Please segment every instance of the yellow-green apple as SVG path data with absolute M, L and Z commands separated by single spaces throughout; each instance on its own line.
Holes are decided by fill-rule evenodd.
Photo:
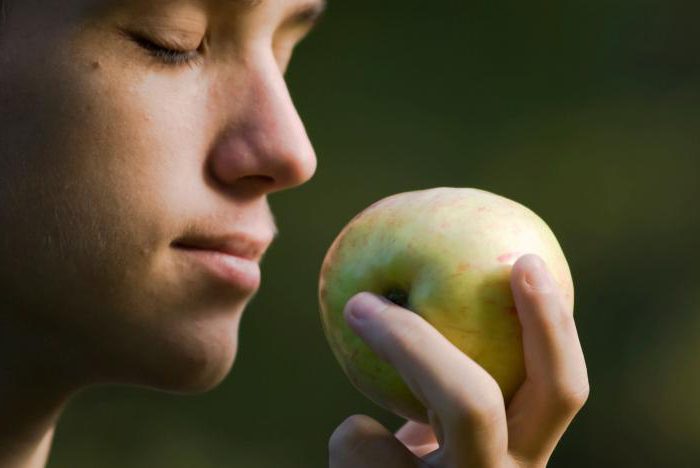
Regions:
M 400 416 L 427 423 L 426 411 L 391 366 L 377 357 L 349 327 L 343 318 L 343 309 L 349 299 L 358 292 L 368 291 L 382 296 L 421 316 L 463 352 L 484 368 L 499 383 L 506 405 L 525 377 L 521 332 L 509 281 L 512 266 L 521 255 L 532 253 L 542 258 L 560 287 L 569 306 L 573 307 L 573 283 L 567 262 L 558 241 L 546 223 L 528 208 L 507 198 L 479 189 L 445 187 L 397 194 L 378 201 L 354 217 L 336 238 L 326 254 L 320 274 L 319 295 L 322 323 L 331 348 L 342 368 L 355 386 L 369 398 Z

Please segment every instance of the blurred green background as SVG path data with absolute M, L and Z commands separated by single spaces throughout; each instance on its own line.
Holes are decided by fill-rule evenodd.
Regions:
M 328 436 L 348 414 L 367 413 L 396 429 L 401 422 L 363 398 L 344 377 L 331 354 L 321 330 L 316 294 L 318 272 L 324 253 L 343 224 L 368 204 L 391 193 L 437 186 L 478 186 L 526 204 L 550 224 L 568 257 L 576 285 L 576 317 L 589 368 L 592 396 L 555 452 L 551 466 L 696 466 L 700 457 L 700 275 L 697 265 L 700 234 L 700 184 L 700 34 L 696 2 L 675 0 L 534 0 L 408 1 L 330 0 L 329 11 L 317 31 L 299 47 L 288 74 L 289 86 L 318 153 L 319 167 L 314 180 L 301 188 L 271 197 L 281 234 L 265 260 L 263 286 L 243 318 L 239 356 L 231 375 L 219 388 L 203 396 L 184 397 L 126 388 L 88 390 L 73 401 L 59 426 L 50 467 L 277 467 L 325 467 Z

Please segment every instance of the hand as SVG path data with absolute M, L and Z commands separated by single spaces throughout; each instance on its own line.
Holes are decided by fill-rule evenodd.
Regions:
M 407 313 L 399 307 L 368 293 L 360 293 L 350 300 L 345 309 L 346 319 L 353 330 L 383 359 L 395 367 L 416 396 L 428 409 L 430 425 L 408 422 L 394 435 L 375 420 L 359 414 L 348 418 L 334 432 L 329 442 L 330 464 L 332 468 L 479 467 L 544 467 L 559 440 L 588 397 L 589 387 L 586 368 L 573 317 L 573 306 L 568 304 L 540 258 L 534 255 L 520 257 L 512 269 L 511 286 L 522 330 L 526 378 L 506 409 L 498 384 L 487 372 L 453 345 L 417 314 Z

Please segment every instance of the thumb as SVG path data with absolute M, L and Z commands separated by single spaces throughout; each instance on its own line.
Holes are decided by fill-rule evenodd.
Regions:
M 426 466 L 388 430 L 377 421 L 367 416 L 361 415 L 355 415 L 346 419 L 333 433 L 329 442 L 329 467 L 334 468 L 409 468 Z

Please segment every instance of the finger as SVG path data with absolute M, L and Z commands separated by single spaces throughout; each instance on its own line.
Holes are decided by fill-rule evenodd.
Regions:
M 331 468 L 355 468 L 360 467 L 375 468 L 398 468 L 421 467 L 426 466 L 410 450 L 389 431 L 374 419 L 361 415 L 356 415 L 348 418 L 334 431 L 329 442 L 329 464 Z
M 350 326 L 368 345 L 376 354 L 394 367 L 419 400 L 432 411 L 432 417 L 441 430 L 447 457 L 454 465 L 485 465 L 498 458 L 507 450 L 507 439 L 504 403 L 499 386 L 487 372 L 457 348 L 419 315 L 370 293 L 360 293 L 352 298 L 345 307 L 345 316 Z
M 573 317 L 572 307 L 564 297 L 561 288 L 555 281 L 542 260 L 534 255 L 527 255 L 520 258 L 513 267 L 511 275 L 511 284 L 519 319 L 521 323 L 526 374 L 526 380 L 514 397 L 508 409 L 510 451 L 530 459 L 548 458 L 570 422 L 586 401 L 589 390 L 586 366 Z
M 418 457 L 422 457 L 427 454 L 433 452 L 439 448 L 438 440 L 431 426 L 427 424 L 418 423 L 413 421 L 409 421 L 400 428 L 395 434 L 396 438 L 402 442 L 413 453 Z

